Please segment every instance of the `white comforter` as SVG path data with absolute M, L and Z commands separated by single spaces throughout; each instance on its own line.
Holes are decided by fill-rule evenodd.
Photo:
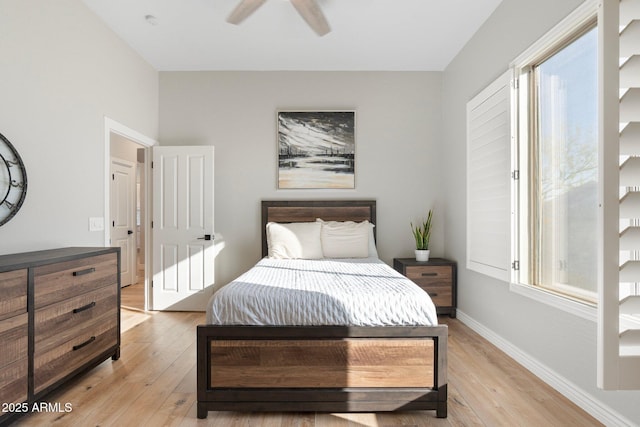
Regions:
M 211 324 L 234 325 L 327 325 L 382 326 L 437 325 L 437 319 L 435 307 L 429 296 L 415 284 L 378 259 L 373 258 L 341 260 L 289 260 L 264 258 L 251 269 L 216 292 L 212 297 L 207 308 L 207 322 Z

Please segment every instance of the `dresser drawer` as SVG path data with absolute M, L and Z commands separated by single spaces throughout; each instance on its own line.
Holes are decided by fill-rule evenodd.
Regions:
M 112 285 L 117 286 L 118 280 L 117 254 L 112 253 L 103 255 L 85 258 L 38 267 L 34 269 L 34 304 L 36 309 L 64 300 L 100 287 Z
M 0 403 L 20 403 L 26 401 L 28 397 L 28 328 L 27 295 L 28 274 L 27 269 L 21 269 L 0 273 Z
M 19 314 L 26 313 L 27 309 L 27 270 L 23 269 L 0 273 L 0 294 L 2 297 L 0 300 L 0 320 L 2 320 Z
M 28 315 L 25 311 L 25 313 L 0 321 L 0 343 L 2 347 L 0 351 L 0 369 L 20 359 L 27 357 L 28 341 Z
M 110 314 L 103 317 L 97 318 L 95 322 L 90 325 L 83 325 L 83 328 L 75 333 L 73 338 L 68 341 L 59 343 L 54 346 L 47 345 L 47 350 L 38 350 L 37 343 L 34 356 L 34 392 L 38 393 L 54 383 L 77 370 L 82 369 L 84 365 L 117 345 L 118 341 L 118 332 L 117 323 L 114 315 Z
M 113 325 L 117 323 L 117 286 L 107 286 L 80 295 L 36 310 L 34 315 L 35 325 L 34 329 L 35 335 L 35 352 L 36 356 L 42 352 L 46 352 L 62 343 L 72 340 L 78 335 L 80 331 L 106 321 Z
M 19 403 L 27 401 L 28 385 L 28 357 L 23 357 L 4 367 L 0 371 L 0 403 Z

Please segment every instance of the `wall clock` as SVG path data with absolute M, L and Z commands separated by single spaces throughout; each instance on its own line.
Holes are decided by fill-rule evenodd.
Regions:
M 25 166 L 15 147 L 0 133 L 0 227 L 7 222 L 16 214 L 22 205 L 26 196 L 27 184 L 27 178 Z

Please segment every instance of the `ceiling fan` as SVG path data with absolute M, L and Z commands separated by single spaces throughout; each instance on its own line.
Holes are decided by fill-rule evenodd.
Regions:
M 330 32 L 330 27 L 322 11 L 315 0 L 290 0 L 290 1 L 309 26 L 320 36 L 322 36 Z M 227 18 L 227 22 L 238 25 L 245 19 L 258 9 L 267 0 L 241 0 L 240 2 Z

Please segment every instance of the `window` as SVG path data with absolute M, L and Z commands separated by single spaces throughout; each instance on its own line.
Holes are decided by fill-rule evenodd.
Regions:
M 557 31 L 555 37 L 547 37 L 514 64 L 518 83 L 516 102 L 518 137 L 514 148 L 516 177 L 514 188 L 518 202 L 515 217 L 517 231 L 514 258 L 517 262 L 513 278 L 518 284 L 590 305 L 597 303 L 598 227 L 598 89 L 597 83 L 598 43 L 594 12 L 582 13 L 572 23 Z
M 530 264 L 529 279 L 532 284 L 594 302 L 597 294 L 597 209 L 598 197 L 597 188 L 598 172 L 597 105 L 597 29 L 593 28 L 532 69 L 532 81 L 535 94 L 531 120 L 534 125 L 534 135 L 530 140 L 530 170 L 534 173 L 530 183 L 529 197 L 532 237 L 529 243 Z

